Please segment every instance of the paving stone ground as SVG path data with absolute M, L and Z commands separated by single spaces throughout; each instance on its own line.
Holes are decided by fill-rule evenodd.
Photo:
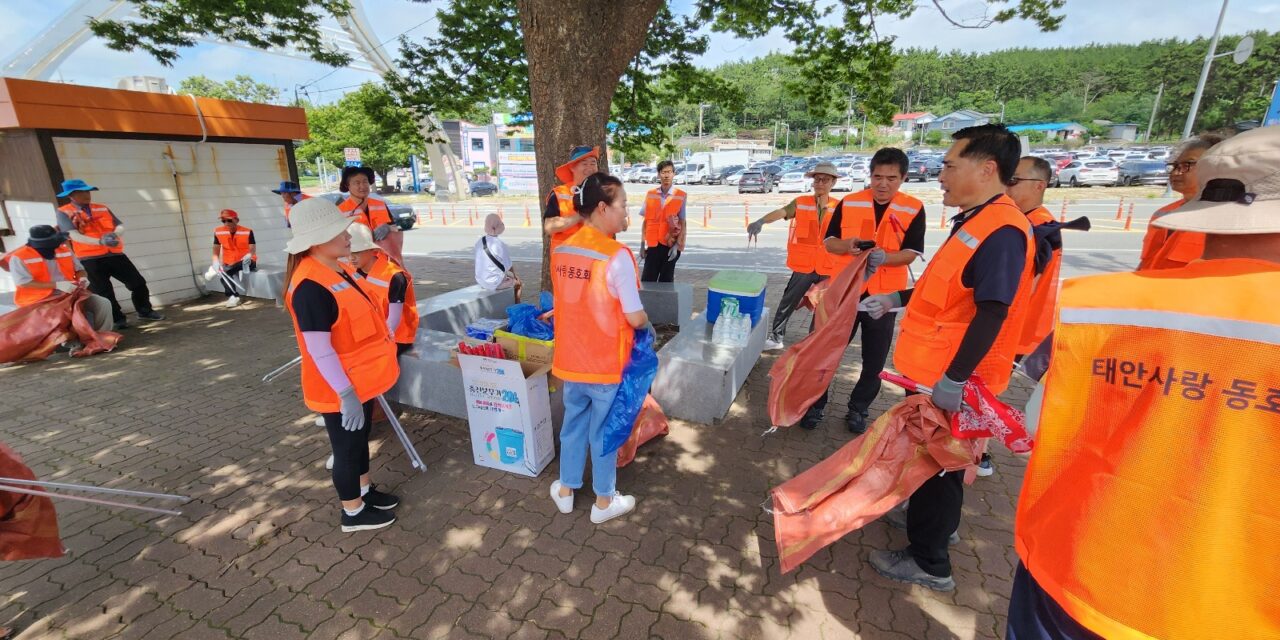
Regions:
M 825 423 L 815 432 L 791 429 L 763 438 L 770 354 L 760 361 L 726 419 L 713 426 L 672 421 L 670 436 L 642 447 L 635 462 L 619 472 L 619 488 L 639 498 L 635 513 L 597 527 L 588 521 L 589 496 L 579 495 L 574 513 L 561 516 L 547 496 L 557 463 L 532 480 L 472 465 L 465 421 L 427 413 L 408 413 L 401 418 L 429 468 L 416 474 L 388 428 L 374 429 L 374 481 L 402 497 L 396 524 L 379 532 L 340 534 L 334 491 L 323 465 L 328 441 L 301 403 L 296 372 L 266 386 L 259 378 L 297 354 L 288 318 L 282 310 L 260 301 L 227 311 L 215 297 L 165 309 L 170 320 L 129 330 L 118 352 L 77 361 L 61 353 L 46 363 L 0 368 L 0 439 L 18 450 L 41 478 L 190 495 L 180 517 L 157 517 L 66 502 L 57 505 L 67 553 L 63 559 L 0 563 L 0 627 L 15 627 L 18 638 L 347 639 L 378 638 L 874 638 L 1002 638 L 1013 570 L 1012 517 L 1025 463 L 993 446 L 998 472 L 967 489 L 960 543 L 952 548 L 958 590 L 945 595 L 881 579 L 864 561 L 870 550 L 905 545 L 905 534 L 877 522 L 845 537 L 788 575 L 780 575 L 770 516 L 760 508 L 769 490 L 848 442 L 842 412 L 861 360 L 856 345 L 847 352 Z M 471 283 L 471 262 L 413 258 L 419 299 Z M 710 272 L 681 271 L 678 279 L 696 284 L 701 301 Z M 886 387 L 873 416 L 901 397 Z M 785 279 L 771 276 L 768 297 L 775 304 Z M 803 333 L 808 314 L 793 317 L 793 337 Z M 1009 398 L 1021 405 L 1028 389 L 1016 388 Z

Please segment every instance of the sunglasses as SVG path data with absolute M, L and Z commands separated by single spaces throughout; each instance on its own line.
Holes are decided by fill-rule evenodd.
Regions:
M 1170 173 L 1184 173 L 1188 171 L 1197 164 L 1196 161 L 1185 161 L 1181 162 L 1172 162 L 1165 164 Z
M 220 221 L 224 224 L 228 224 L 238 222 L 238 220 L 232 219 L 221 219 Z

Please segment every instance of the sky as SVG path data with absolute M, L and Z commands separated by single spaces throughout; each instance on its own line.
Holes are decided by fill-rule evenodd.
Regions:
M 1031 24 L 1020 20 L 983 29 L 959 29 L 945 21 L 931 3 L 921 0 L 922 6 L 906 20 L 880 19 L 877 26 L 882 34 L 896 36 L 899 48 L 920 47 L 979 52 L 1016 47 L 1076 46 L 1091 43 L 1131 43 L 1160 38 L 1210 36 L 1222 4 L 1216 0 L 1067 0 L 1064 25 L 1055 33 L 1041 33 Z M 315 102 L 330 102 L 374 75 L 347 69 L 334 70 L 321 64 L 231 46 L 202 44 L 186 50 L 172 68 L 165 68 L 145 53 L 112 51 L 96 38 L 82 46 L 63 63 L 53 78 L 84 85 L 115 86 L 120 77 L 136 75 L 161 75 L 175 88 L 184 77 L 201 74 L 222 81 L 243 73 L 277 87 L 289 98 L 298 86 Z M 57 18 L 79 3 L 75 0 L 45 0 L 41 2 L 0 1 L 0 65 L 55 22 Z M 409 28 L 409 37 L 423 38 L 434 34 L 434 14 L 444 1 L 362 0 L 368 19 L 393 56 L 399 52 L 394 38 Z M 779 32 L 749 41 L 712 33 L 709 50 L 698 62 L 706 66 L 753 57 L 768 51 L 787 51 L 791 47 Z M 1236 0 L 1230 4 L 1222 32 L 1230 34 L 1280 25 L 1280 0 Z M 980 0 L 942 0 L 942 6 L 957 20 L 981 18 L 988 4 Z M 676 12 L 687 11 L 693 0 L 672 0 Z

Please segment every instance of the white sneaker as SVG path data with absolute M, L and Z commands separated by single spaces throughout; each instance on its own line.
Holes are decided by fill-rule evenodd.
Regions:
M 328 470 L 332 470 L 334 465 L 335 460 L 334 455 L 331 454 L 327 459 L 325 463 L 325 468 Z
M 240 297 L 233 295 L 227 299 L 224 305 L 227 308 L 233 308 L 242 303 Z
M 555 503 L 558 510 L 563 514 L 568 514 L 572 512 L 574 497 L 572 490 L 569 496 L 561 496 L 560 491 L 563 485 L 558 479 L 551 484 L 550 495 Z
M 590 518 L 591 522 L 595 524 L 600 524 L 612 519 L 626 514 L 632 511 L 635 507 L 636 501 L 635 497 L 619 494 L 615 494 L 612 498 L 610 505 L 602 510 L 593 503 Z
M 764 341 L 763 350 L 766 351 L 770 351 L 782 349 L 784 345 L 781 341 L 773 338 L 768 338 Z

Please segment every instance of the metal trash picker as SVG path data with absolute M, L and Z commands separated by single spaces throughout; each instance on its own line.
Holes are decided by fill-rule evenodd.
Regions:
M 293 367 L 299 365 L 302 360 L 302 356 L 299 355 L 287 363 L 273 370 L 262 377 L 262 383 L 269 383 L 283 374 Z
M 396 414 L 392 409 L 384 396 L 379 395 L 377 399 L 398 438 L 405 449 L 412 466 L 417 469 L 424 472 L 426 471 L 426 467 L 404 429 L 400 423 Z
M 129 509 L 166 515 L 181 515 L 181 511 L 152 507 L 129 503 L 58 493 L 44 490 L 44 488 L 145 498 L 189 502 L 190 498 L 176 495 L 92 486 L 67 483 L 40 481 L 17 478 L 0 477 L 0 491 L 20 494 L 62 499 L 93 504 L 115 508 Z M 24 487 L 38 487 L 33 489 Z

